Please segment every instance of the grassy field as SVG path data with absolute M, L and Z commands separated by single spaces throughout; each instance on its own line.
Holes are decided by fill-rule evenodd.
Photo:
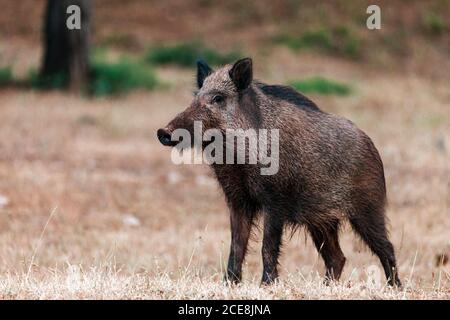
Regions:
M 161 85 L 152 91 L 143 89 L 124 95 L 91 98 L 71 95 L 61 91 L 43 91 L 7 86 L 0 89 L 0 299 L 51 299 L 89 298 L 98 299 L 207 299 L 450 299 L 450 94 L 449 57 L 434 47 L 426 46 L 411 51 L 412 59 L 401 56 L 386 60 L 382 48 L 376 60 L 372 60 L 360 42 L 361 61 L 322 52 L 295 50 L 269 40 L 282 32 L 273 28 L 276 23 L 267 16 L 253 16 L 254 8 L 243 9 L 230 19 L 223 18 L 230 8 L 224 8 L 215 19 L 197 19 L 212 11 L 209 6 L 180 19 L 177 31 L 163 5 L 154 5 L 153 10 L 143 10 L 135 0 L 128 8 L 128 36 L 114 31 L 114 24 L 123 25 L 117 6 L 99 6 L 97 12 L 95 43 L 114 43 L 112 54 L 123 53 L 123 46 L 145 53 L 148 48 L 143 43 L 165 39 L 172 41 L 184 40 L 199 30 L 197 36 L 213 39 L 211 46 L 228 48 L 222 53 L 232 52 L 234 40 L 250 44 L 241 51 L 254 57 L 255 77 L 269 83 L 298 83 L 300 89 L 314 87 L 309 96 L 325 111 L 348 117 L 372 137 L 382 156 L 387 180 L 389 229 L 396 252 L 403 288 L 399 290 L 386 287 L 379 262 L 346 225 L 342 231 L 341 242 L 347 261 L 341 281 L 326 287 L 323 283 L 324 266 L 309 237 L 301 230 L 285 240 L 280 269 L 280 282 L 270 287 L 260 287 L 261 265 L 261 233 L 256 231 L 244 268 L 244 282 L 231 288 L 221 281 L 230 240 L 228 211 L 222 194 L 208 167 L 197 165 L 175 166 L 170 159 L 170 151 L 157 142 L 156 131 L 191 103 L 195 70 L 170 64 L 151 67 Z M 11 4 L 5 4 L 0 19 L 0 29 L 10 32 L 0 36 L 0 56 L 0 69 L 5 68 L 5 82 L 10 78 L 9 65 L 15 77 L 26 75 L 29 69 L 38 66 L 40 57 L 39 30 L 33 23 L 40 19 L 35 13 L 26 19 L 20 19 L 23 10 L 11 15 Z M 41 11 L 43 2 L 24 0 L 18 7 L 34 6 Z M 184 1 L 173 1 L 168 11 L 185 7 Z M 321 95 L 329 83 L 338 88 L 326 95 Z M 271 21 L 255 33 L 259 19 Z M 275 14 L 286 15 L 285 9 L 276 7 Z M 236 31 L 245 22 L 251 25 L 241 32 Z M 113 74 L 123 80 L 122 73 L 112 70 Z M 269 34 L 268 43 L 260 34 Z M 9 21 L 13 16 L 22 24 Z
M 271 288 L 260 288 L 260 233 L 256 233 L 245 267 L 245 282 L 239 287 L 229 288 L 221 283 L 221 276 L 229 245 L 228 213 L 221 192 L 205 166 L 174 166 L 170 160 L 170 152 L 158 144 L 155 131 L 189 103 L 193 84 L 191 71 L 167 67 L 158 69 L 158 77 L 175 84 L 170 88 L 153 92 L 137 92 L 125 97 L 94 99 L 66 95 L 59 92 L 22 91 L 7 89 L 0 92 L 0 134 L 2 138 L 0 160 L 0 193 L 2 197 L 0 228 L 0 297 L 5 298 L 278 298 L 282 299 L 311 298 L 411 298 L 415 299 L 450 298 L 449 264 L 439 265 L 439 259 L 449 255 L 449 127 L 448 110 L 450 95 L 446 81 L 435 81 L 417 76 L 368 72 L 359 66 L 308 55 L 302 56 L 302 63 L 295 64 L 296 56 L 282 49 L 268 59 L 289 64 L 292 68 L 279 68 L 256 58 L 257 76 L 269 82 L 292 78 L 299 74 L 320 73 L 352 83 L 357 93 L 347 96 L 312 96 L 323 109 L 350 118 L 373 138 L 384 159 L 388 189 L 391 238 L 397 251 L 400 274 L 406 287 L 400 291 L 385 288 L 383 275 L 378 285 L 371 273 L 379 267 L 378 262 L 346 226 L 342 235 L 343 248 L 348 260 L 341 282 L 328 287 L 321 285 L 323 266 L 311 242 L 302 231 L 286 241 L 281 261 L 281 283 Z

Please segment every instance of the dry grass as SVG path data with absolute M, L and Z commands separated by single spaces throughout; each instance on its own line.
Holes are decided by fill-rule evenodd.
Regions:
M 341 282 L 328 287 L 322 285 L 323 264 L 308 238 L 302 231 L 286 241 L 281 262 L 281 282 L 273 287 L 260 288 L 260 234 L 256 233 L 244 270 L 245 281 L 241 286 L 229 288 L 220 281 L 229 245 L 228 213 L 221 192 L 205 166 L 174 166 L 170 160 L 170 151 L 160 146 L 155 137 L 156 131 L 191 100 L 192 77 L 191 72 L 168 68 L 158 70 L 160 77 L 174 84 L 171 89 L 149 93 L 136 93 L 124 98 L 90 100 L 57 93 L 41 93 L 11 89 L 0 91 L 0 195 L 4 197 L 0 209 L 0 298 L 166 298 L 335 299 L 450 299 L 450 264 L 438 266 L 439 255 L 450 255 L 449 182 L 449 79 L 431 79 L 415 74 L 386 74 L 348 63 L 303 54 L 300 59 L 285 50 L 277 50 L 269 57 L 256 59 L 257 76 L 268 82 L 280 82 L 297 77 L 320 74 L 355 84 L 356 92 L 348 97 L 313 97 L 324 110 L 346 116 L 355 122 L 373 138 L 384 159 L 388 187 L 390 228 L 405 289 L 393 290 L 385 287 L 383 275 L 380 282 L 373 281 L 379 263 L 347 227 L 342 233 L 342 246 L 348 260 Z
M 4 276 L 0 281 L 0 289 L 3 298 L 48 299 L 194 299 L 298 299 L 306 300 L 317 299 L 448 299 L 448 294 L 441 288 L 430 289 L 424 288 L 407 288 L 403 290 L 397 290 L 381 285 L 376 285 L 370 281 L 354 283 L 347 281 L 340 283 L 334 283 L 328 286 L 323 284 L 323 278 L 313 273 L 306 275 L 297 272 L 289 274 L 285 279 L 270 287 L 260 287 L 256 281 L 246 282 L 236 286 L 228 286 L 220 281 L 221 274 L 213 274 L 204 276 L 183 272 L 176 277 L 167 273 L 154 274 L 140 273 L 125 275 L 114 268 L 97 266 L 84 271 L 80 266 L 69 265 L 62 270 L 47 270 L 46 276 L 38 276 L 27 279 L 22 276 Z

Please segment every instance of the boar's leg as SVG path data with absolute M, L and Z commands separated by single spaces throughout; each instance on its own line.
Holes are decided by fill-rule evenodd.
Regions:
M 278 273 L 277 269 L 281 243 L 284 224 L 282 220 L 275 214 L 269 211 L 264 218 L 264 229 L 262 250 L 263 270 L 262 280 L 261 283 L 264 284 L 270 284 L 278 278 Z
M 227 269 L 226 280 L 236 283 L 240 282 L 242 277 L 242 266 L 247 250 L 248 243 L 255 214 L 255 210 L 231 209 L 230 219 L 231 227 L 231 243 Z
M 377 214 L 373 212 L 363 212 L 350 218 L 350 221 L 353 228 L 361 237 L 362 239 L 379 258 L 385 272 L 388 283 L 391 286 L 401 287 L 401 282 L 398 275 L 394 250 L 392 243 L 389 241 L 385 224 L 384 213 Z
M 327 285 L 331 281 L 335 280 L 339 280 L 346 260 L 344 255 L 340 247 L 338 237 L 339 225 L 337 221 L 332 227 L 328 227 L 326 230 L 322 230 L 321 228 L 313 226 L 308 226 L 308 229 L 313 239 L 313 241 L 318 251 L 321 255 L 324 261 L 326 267 L 325 282 Z

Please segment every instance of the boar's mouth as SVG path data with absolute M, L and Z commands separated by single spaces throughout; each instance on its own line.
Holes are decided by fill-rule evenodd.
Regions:
M 159 140 L 164 146 L 168 146 L 172 147 L 177 145 L 180 142 L 178 141 L 172 141 L 171 137 L 171 133 L 167 130 L 162 128 L 157 131 L 157 135 Z

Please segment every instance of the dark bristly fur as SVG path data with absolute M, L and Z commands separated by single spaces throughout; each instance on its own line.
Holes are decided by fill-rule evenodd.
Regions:
M 291 87 L 287 86 L 279 85 L 269 85 L 262 83 L 256 83 L 257 86 L 267 95 L 273 96 L 275 98 L 284 100 L 299 107 L 309 109 L 315 111 L 320 111 L 320 110 L 315 103 L 303 95 L 301 94 Z
M 184 128 L 193 134 L 193 121 L 202 121 L 204 130 L 216 128 L 225 133 L 226 129 L 279 129 L 279 171 L 273 175 L 260 175 L 261 164 L 211 164 L 212 168 L 224 193 L 230 210 L 231 240 L 230 252 L 226 278 L 234 283 L 240 281 L 243 263 L 251 230 L 256 218 L 262 215 L 264 220 L 262 255 L 263 261 L 262 283 L 269 283 L 278 278 L 277 266 L 283 232 L 286 226 L 304 226 L 309 232 L 326 265 L 326 281 L 339 279 L 346 260 L 339 244 L 339 226 L 343 220 L 349 220 L 354 230 L 379 258 L 390 285 L 401 285 L 397 272 L 394 250 L 386 230 L 385 214 L 386 192 L 383 165 L 377 150 L 369 137 L 349 120 L 321 111 L 314 103 L 290 87 L 264 84 L 253 80 L 252 61 L 248 58 L 214 71 L 204 63 L 199 63 L 198 80 L 199 90 L 190 107 L 178 115 L 163 129 L 158 129 L 158 137 L 164 145 L 174 145 L 170 138 L 173 131 L 178 128 Z

